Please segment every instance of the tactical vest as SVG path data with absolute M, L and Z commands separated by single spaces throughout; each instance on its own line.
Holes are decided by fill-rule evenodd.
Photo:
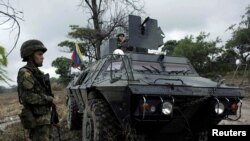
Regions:
M 50 103 L 43 105 L 41 105 L 29 104 L 22 100 L 22 94 L 28 93 L 30 91 L 32 95 L 33 94 L 37 94 L 42 96 L 41 97 L 46 95 L 45 83 L 43 83 L 44 79 L 44 75 L 40 71 L 33 68 L 27 67 L 29 66 L 25 66 L 20 69 L 22 69 L 24 68 L 31 72 L 32 76 L 34 79 L 34 85 L 32 89 L 31 90 L 27 91 L 24 90 L 20 84 L 21 84 L 20 80 L 22 79 L 18 78 L 18 94 L 20 103 L 24 106 L 19 116 L 22 124 L 25 129 L 29 129 L 34 128 L 34 127 L 39 125 L 50 124 L 51 122 L 51 115 L 48 113 L 51 113 L 51 105 Z M 17 76 L 20 77 L 20 76 L 21 75 Z
M 46 92 L 45 87 L 46 87 L 44 81 L 44 75 L 40 72 L 37 70 L 36 70 L 33 68 L 26 66 L 25 66 L 21 68 L 20 67 L 19 71 L 24 68 L 30 71 L 32 75 L 33 76 L 35 81 L 34 82 L 34 86 L 32 90 L 33 93 L 38 93 L 36 94 L 44 93 Z M 20 104 L 23 104 L 23 102 L 21 98 L 21 88 L 18 84 L 18 92 L 19 100 Z M 20 82 L 17 83 L 20 84 Z M 20 80 L 19 78 L 18 80 Z
M 41 95 L 41 97 L 46 96 L 43 94 L 46 94 L 46 86 L 44 81 L 44 77 L 43 72 L 42 74 L 39 70 L 35 70 L 34 68 L 27 67 L 29 66 L 25 66 L 20 69 L 24 68 L 30 71 L 32 74 L 34 78 L 34 86 L 31 91 L 32 91 L 32 93 Z M 25 106 L 23 107 L 29 108 L 31 109 L 34 115 L 43 115 L 49 112 L 50 112 L 51 104 L 43 105 L 35 105 L 33 104 L 31 105 L 27 103 L 23 102 L 22 97 L 21 87 L 18 84 L 18 88 L 19 102 Z M 19 82 L 18 82 L 19 84 L 21 83 Z

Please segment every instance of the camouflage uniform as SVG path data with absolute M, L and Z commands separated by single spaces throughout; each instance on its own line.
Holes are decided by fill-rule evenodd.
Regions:
M 27 65 L 23 67 L 19 70 L 17 79 L 18 85 L 18 92 L 21 104 L 23 104 L 22 114 L 21 112 L 20 117 L 20 118 L 24 128 L 29 130 L 29 135 L 31 140 L 34 141 L 49 141 L 51 138 L 52 127 L 51 122 L 51 105 L 53 100 L 53 96 L 47 96 L 45 92 L 46 92 L 44 87 L 45 86 L 41 85 L 40 80 L 42 80 L 44 74 L 36 67 L 31 63 L 28 63 Z M 21 56 L 25 59 L 21 51 Z M 22 52 L 22 48 L 21 46 L 21 50 Z M 33 52 L 35 51 L 37 50 L 33 50 Z
M 119 42 L 118 40 L 117 44 L 117 48 L 123 50 L 124 52 L 128 51 L 128 41 L 126 40 L 123 42 Z
M 124 36 L 125 38 L 125 34 L 121 33 L 117 35 L 117 48 L 123 50 L 125 52 L 129 51 L 133 51 L 133 47 L 132 47 L 128 45 L 128 41 L 126 38 L 123 42 L 119 41 L 119 36 Z

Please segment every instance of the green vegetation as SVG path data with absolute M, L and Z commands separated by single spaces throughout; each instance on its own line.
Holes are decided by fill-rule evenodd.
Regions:
M 188 58 L 198 72 L 200 74 L 207 77 L 212 77 L 219 74 L 225 75 L 228 72 L 230 72 L 236 69 L 236 65 L 235 63 L 238 58 L 244 64 L 249 64 L 250 50 L 250 5 L 246 9 L 246 13 L 242 17 L 242 21 L 239 23 L 237 28 L 235 28 L 236 24 L 233 25 L 228 28 L 229 31 L 232 31 L 232 37 L 228 40 L 224 46 L 218 46 L 218 43 L 220 43 L 220 39 L 218 37 L 214 40 L 208 41 L 209 33 L 201 32 L 196 38 L 192 35 L 186 36 L 185 38 L 178 41 L 174 40 L 170 40 L 165 43 L 161 51 L 168 55 L 180 56 L 184 56 Z
M 250 54 L 250 7 L 249 5 L 246 9 L 246 13 L 242 16 L 242 21 L 239 23 L 237 28 L 235 28 L 236 24 L 232 25 L 227 29 L 232 31 L 232 35 L 231 39 L 228 40 L 225 46 L 226 46 L 226 49 L 234 51 L 238 56 L 242 63 L 248 63 L 248 58 Z
M 71 53 L 75 47 L 75 43 L 78 43 L 80 50 L 83 55 L 85 60 L 82 63 L 79 69 L 81 70 L 85 69 L 88 63 L 92 63 L 96 60 L 100 59 L 100 47 L 103 41 L 115 36 L 119 32 L 126 32 L 127 26 L 127 16 L 132 13 L 138 15 L 143 12 L 143 0 L 135 1 L 132 2 L 128 1 L 119 0 L 115 1 L 111 0 L 101 1 L 95 1 L 97 0 L 89 1 L 81 0 L 81 5 L 86 11 L 85 15 L 89 16 L 88 24 L 84 26 L 74 25 L 70 25 L 71 30 L 68 35 L 69 40 L 64 40 L 57 45 L 61 48 L 69 48 Z M 53 61 L 52 66 L 57 67 L 56 73 L 60 75 L 59 82 L 65 84 L 69 82 L 70 76 L 70 68 L 65 69 L 66 65 L 65 64 L 69 65 L 69 59 L 61 57 Z M 107 12 L 109 11 L 116 11 L 113 13 Z M 70 62 L 70 67 L 72 66 Z
M 8 61 L 7 63 L 7 59 L 5 55 L 5 49 L 4 48 L 0 46 L 0 81 L 3 81 L 8 84 L 7 80 L 11 80 L 7 77 L 6 73 L 7 73 L 5 69 L 3 68 L 7 67 Z
M 173 55 L 178 56 L 183 56 L 187 57 L 198 72 L 202 73 L 206 73 L 208 70 L 210 66 L 213 61 L 214 57 L 213 56 L 219 53 L 220 49 L 216 47 L 216 44 L 220 42 L 218 38 L 216 41 L 206 41 L 206 40 L 209 36 L 210 35 L 203 32 L 202 32 L 194 40 L 193 36 L 188 36 L 183 39 L 180 40 L 175 48 L 173 52 Z
M 179 56 L 184 56 L 188 58 L 200 75 L 211 78 L 217 75 L 224 75 L 235 70 L 237 65 L 235 63 L 238 58 L 244 64 L 248 64 L 250 59 L 248 59 L 250 56 L 250 5 L 246 9 L 246 13 L 242 16 L 242 20 L 238 23 L 231 26 L 226 30 L 232 32 L 232 36 L 223 46 L 219 37 L 215 39 L 210 40 L 210 34 L 205 32 L 200 32 L 199 36 L 187 35 L 183 39 L 177 40 L 170 40 L 165 42 L 161 51 L 168 55 Z M 78 25 L 70 25 L 71 30 L 68 34 L 68 37 L 73 40 L 66 40 L 58 44 L 59 47 L 68 47 L 71 51 L 74 49 L 76 40 L 79 44 L 80 50 L 86 59 L 87 58 L 80 68 L 82 71 L 87 65 L 87 63 L 92 62 L 99 59 L 99 48 L 100 42 L 113 36 L 115 32 L 115 28 L 120 26 L 114 26 L 114 27 L 105 38 L 99 38 L 105 33 L 107 26 L 101 30 L 99 26 L 93 26 L 82 27 Z M 58 68 L 56 73 L 60 75 L 60 82 L 67 82 L 70 75 L 70 69 L 65 69 L 65 63 L 57 63 L 55 62 L 63 61 L 62 58 L 54 60 L 54 66 Z M 100 20 L 93 17 L 89 19 L 91 24 L 95 25 L 96 22 Z M 117 15 L 119 19 L 125 15 Z M 121 23 L 126 21 L 122 20 Z M 126 15 L 129 13 L 128 11 Z
M 3 86 L 0 86 L 0 94 L 3 93 L 7 93 L 16 92 L 17 91 L 17 87 L 18 86 L 14 85 L 9 87 L 8 88 Z
M 70 75 L 71 77 L 71 72 L 72 60 L 65 57 L 58 57 L 60 58 L 55 58 L 57 59 L 52 62 L 52 66 L 57 68 L 55 72 L 60 75 L 58 79 L 59 80 L 53 79 L 51 80 L 56 81 L 57 81 L 61 84 L 67 85 L 71 78 Z

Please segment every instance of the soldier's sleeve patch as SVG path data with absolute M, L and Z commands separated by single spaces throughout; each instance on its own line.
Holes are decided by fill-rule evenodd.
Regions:
M 22 87 L 25 89 L 32 89 L 34 85 L 34 79 L 30 71 L 26 70 L 22 70 L 21 76 L 22 78 L 21 77 L 22 81 Z
M 28 71 L 25 71 L 24 73 L 24 77 L 30 77 L 31 75 L 32 74 Z

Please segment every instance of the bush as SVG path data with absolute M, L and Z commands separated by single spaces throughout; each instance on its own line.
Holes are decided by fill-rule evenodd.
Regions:
M 61 91 L 65 89 L 65 86 L 63 84 L 57 83 L 52 83 L 51 85 L 51 89 L 54 91 Z

